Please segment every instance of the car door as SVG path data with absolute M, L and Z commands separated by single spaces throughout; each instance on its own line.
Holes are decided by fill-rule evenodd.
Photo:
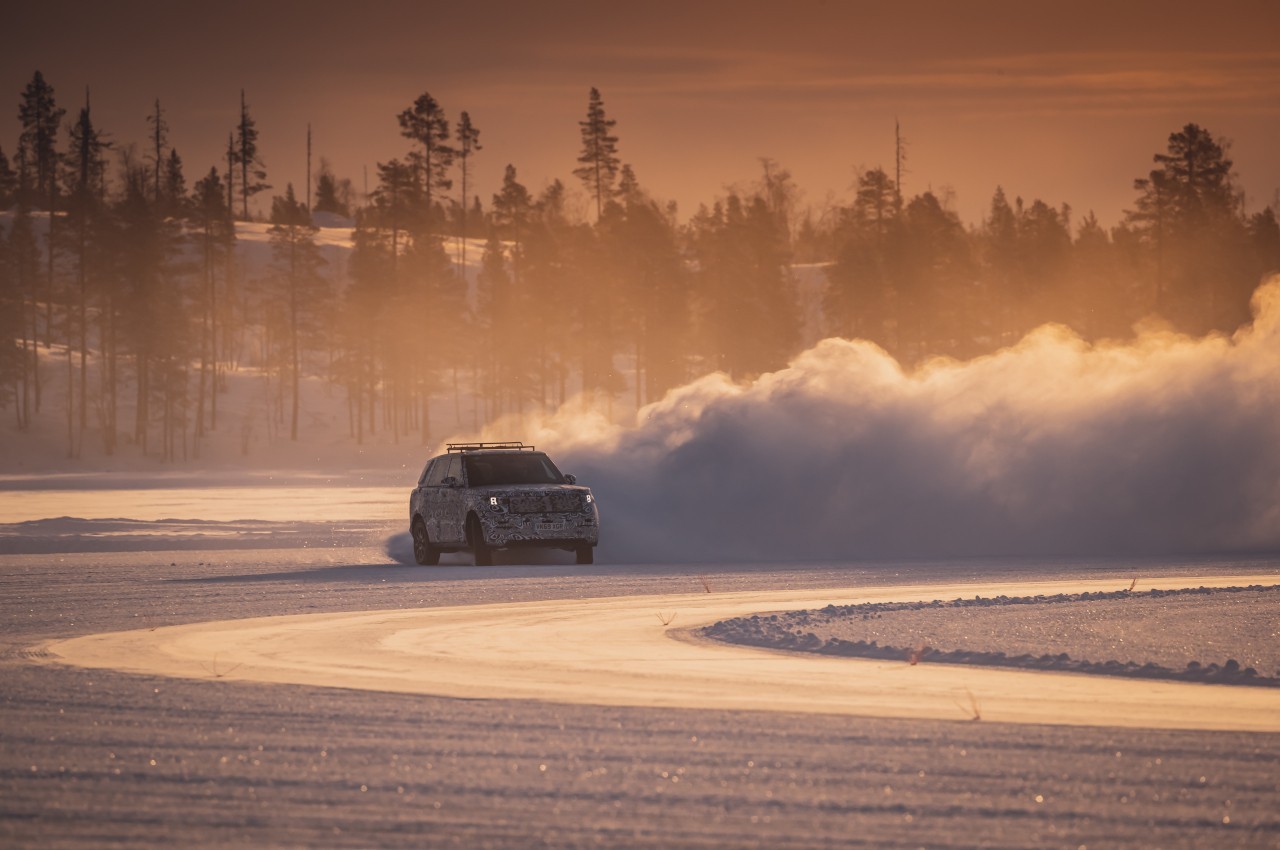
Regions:
M 453 479 L 453 486 L 440 486 L 439 534 L 440 542 L 457 543 L 465 543 L 465 520 L 467 504 L 467 490 L 463 476 L 462 455 L 453 454 L 448 457 L 442 480 Z
M 421 516 L 425 524 L 428 513 L 428 507 L 426 501 L 426 484 L 434 461 L 427 461 L 412 493 L 410 501 L 410 522 L 417 516 Z
M 441 482 L 445 475 L 447 464 L 447 457 L 438 457 L 431 462 L 420 488 L 422 509 L 423 516 L 429 538 L 436 542 L 441 542 L 439 518 L 442 508 L 442 489 Z

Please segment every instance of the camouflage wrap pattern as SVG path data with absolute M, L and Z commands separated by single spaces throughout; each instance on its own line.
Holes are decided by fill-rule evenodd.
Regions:
M 513 489 L 495 488 L 479 488 L 469 500 L 473 503 L 471 507 L 479 517 L 486 541 L 490 546 L 501 547 L 520 542 L 569 541 L 597 545 L 599 532 L 598 514 L 593 500 L 588 501 L 589 492 L 586 488 L 563 486 L 547 492 L 547 487 Z M 491 499 L 497 499 L 498 505 L 492 504 Z
M 429 539 L 433 545 L 445 550 L 466 547 L 466 525 L 468 517 L 473 514 L 478 518 L 486 543 L 495 549 L 519 545 L 552 545 L 563 542 L 565 549 L 584 545 L 595 546 L 599 539 L 599 514 L 589 488 L 572 485 L 519 485 L 468 488 L 462 487 L 421 487 L 413 492 L 410 504 L 410 521 L 420 518 L 424 521 Z

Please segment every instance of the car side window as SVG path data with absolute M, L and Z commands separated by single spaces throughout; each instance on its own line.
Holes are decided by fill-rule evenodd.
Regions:
M 424 480 L 424 486 L 440 486 L 445 474 L 447 466 L 447 459 L 442 457 L 432 461 L 426 474 Z
M 463 482 L 461 469 L 462 465 L 462 460 L 461 455 L 455 454 L 448 458 L 447 470 L 444 474 L 444 477 L 454 477 L 459 483 Z

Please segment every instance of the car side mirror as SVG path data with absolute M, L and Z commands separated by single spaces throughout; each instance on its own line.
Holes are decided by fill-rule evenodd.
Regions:
M 443 486 L 452 488 L 460 486 L 459 480 L 453 476 L 447 476 L 441 482 Z
M 571 474 L 565 474 L 564 478 L 567 484 L 572 485 L 576 484 L 577 479 L 575 475 Z

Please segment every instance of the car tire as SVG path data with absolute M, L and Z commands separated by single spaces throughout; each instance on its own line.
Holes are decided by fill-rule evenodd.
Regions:
M 415 562 L 419 565 L 435 565 L 439 563 L 440 554 L 439 550 L 432 546 L 424 522 L 418 517 L 411 526 L 411 532 Z
M 594 558 L 594 547 L 586 545 L 577 547 L 575 551 L 576 557 L 576 564 L 583 565 L 593 564 Z
M 477 517 L 473 514 L 470 518 L 468 524 L 468 541 L 473 554 L 475 566 L 493 566 L 492 550 L 485 541 L 480 523 Z

